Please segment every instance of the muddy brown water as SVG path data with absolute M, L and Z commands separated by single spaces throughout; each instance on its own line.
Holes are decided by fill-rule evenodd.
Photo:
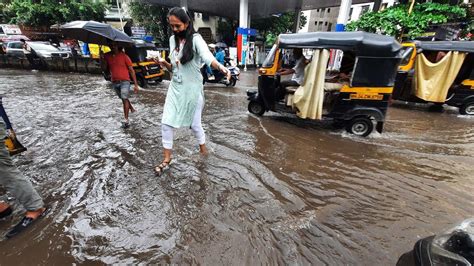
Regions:
M 424 107 L 400 105 L 389 110 L 385 133 L 372 135 L 368 138 L 357 138 L 323 123 L 305 123 L 290 116 L 270 112 L 259 118 L 248 113 L 245 90 L 256 85 L 256 74 L 252 71 L 244 73 L 236 89 L 213 85 L 205 86 L 206 103 L 203 120 L 211 153 L 207 158 L 200 157 L 191 130 L 179 130 L 175 144 L 174 163 L 169 171 L 161 177 L 155 177 L 151 168 L 161 160 L 160 118 L 166 91 L 166 83 L 146 89 L 133 99 L 138 113 L 131 115 L 132 128 L 125 130 L 120 129 L 121 108 L 119 100 L 100 76 L 0 69 L 0 91 L 5 95 L 4 104 L 20 139 L 29 150 L 14 159 L 21 171 L 31 179 L 51 208 L 50 214 L 33 226 L 29 232 L 12 239 L 0 241 L 0 265 L 34 264 L 61 265 L 73 263 L 101 264 L 106 263 L 159 263 L 221 265 L 257 265 L 261 264 L 320 265 L 394 265 L 401 254 L 410 250 L 417 239 L 434 234 L 452 224 L 473 216 L 474 119 L 458 115 L 456 109 L 450 108 L 444 113 L 428 113 Z M 21 218 L 22 208 L 16 203 L 16 215 L 0 222 L 1 234 Z

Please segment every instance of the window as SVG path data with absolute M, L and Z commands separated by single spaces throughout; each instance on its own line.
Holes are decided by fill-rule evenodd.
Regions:
M 365 5 L 361 7 L 363 8 L 362 9 L 360 15 L 361 16 L 368 12 L 369 12 L 370 8 L 370 5 Z
M 383 3 L 381 6 L 380 11 L 381 11 L 385 10 L 388 6 L 388 3 Z
M 351 17 L 353 12 L 353 8 L 351 8 L 349 14 L 349 20 Z
M 275 56 L 277 52 L 278 49 L 276 44 L 275 43 L 267 56 L 264 61 L 262 65 L 262 67 L 272 67 L 274 63 Z
M 330 23 L 329 22 L 327 29 L 327 31 L 332 31 L 332 25 L 334 24 Z
M 328 15 L 330 13 L 331 9 L 329 7 L 327 10 Z
M 405 46 L 406 47 L 403 47 L 401 51 L 402 59 L 401 63 L 399 64 L 402 66 L 404 66 L 408 64 L 411 58 L 412 54 L 414 50 L 414 48 L 413 47 L 409 47 Z
M 328 24 L 327 20 L 325 23 L 324 21 L 324 25 L 327 26 Z
M 118 8 L 117 3 L 117 1 L 115 0 L 107 0 L 106 3 L 112 8 Z M 119 3 L 120 5 L 120 0 Z

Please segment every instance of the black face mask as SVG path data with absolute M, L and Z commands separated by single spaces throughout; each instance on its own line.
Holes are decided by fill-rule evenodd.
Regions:
M 173 34 L 178 37 L 181 38 L 185 38 L 186 36 L 186 30 L 182 31 L 173 31 Z

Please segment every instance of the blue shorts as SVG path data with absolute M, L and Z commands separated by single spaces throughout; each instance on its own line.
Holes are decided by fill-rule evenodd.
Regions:
M 114 83 L 113 86 L 114 89 L 119 98 L 124 100 L 129 98 L 130 90 L 130 81 L 121 81 L 123 82 Z

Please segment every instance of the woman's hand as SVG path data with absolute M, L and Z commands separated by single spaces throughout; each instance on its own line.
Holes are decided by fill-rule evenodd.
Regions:
M 222 65 L 219 65 L 219 71 L 225 75 L 226 75 L 228 81 L 230 82 L 231 77 L 231 73 L 230 72 L 227 68 Z
M 170 64 L 164 59 L 160 57 L 158 58 L 153 58 L 154 61 L 162 67 L 163 67 L 169 70 L 171 69 L 171 64 Z

